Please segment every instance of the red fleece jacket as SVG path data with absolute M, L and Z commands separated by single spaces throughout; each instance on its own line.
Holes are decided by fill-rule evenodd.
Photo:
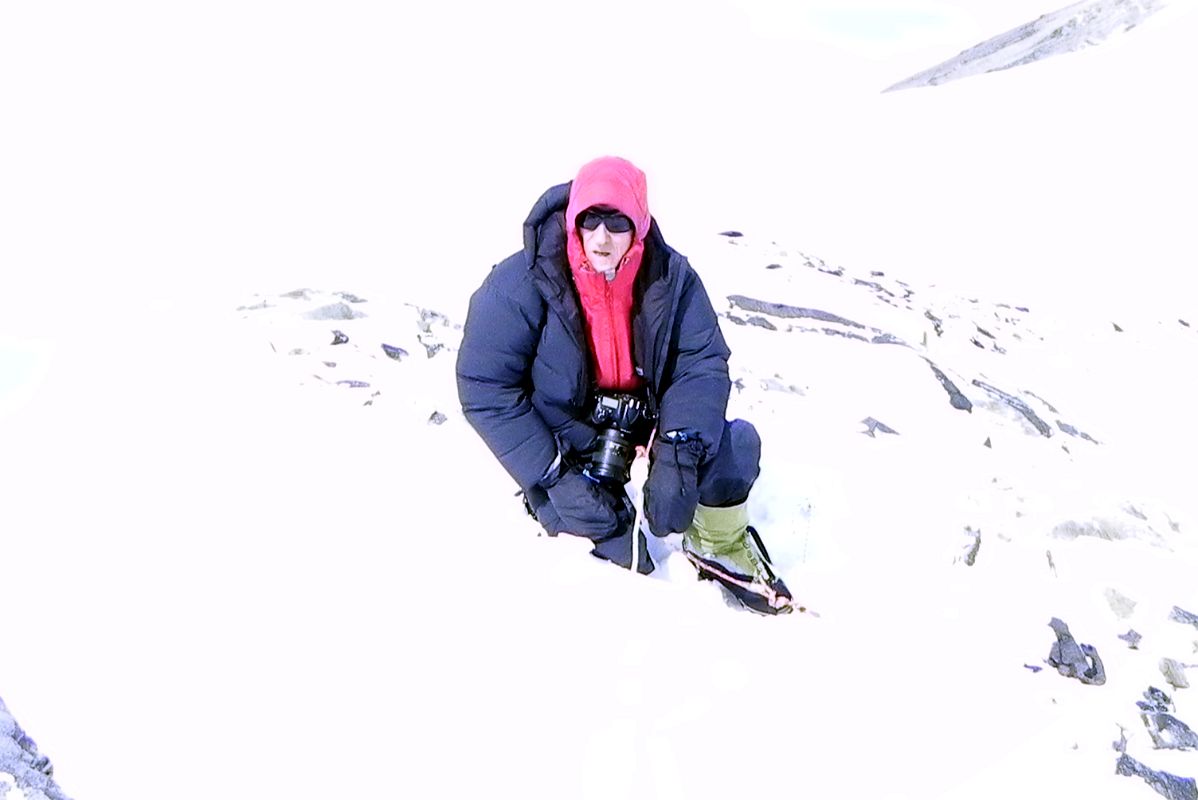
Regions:
M 633 285 L 640 266 L 650 222 L 647 199 L 647 187 L 644 173 L 628 161 L 615 157 L 602 157 L 584 165 L 573 182 L 566 212 L 567 254 L 585 317 L 596 381 L 600 389 L 633 391 L 643 383 L 633 365 L 631 323 L 633 307 Z M 613 207 L 630 218 L 634 225 L 634 239 L 611 282 L 591 267 L 585 255 L 576 222 L 580 212 L 597 205 Z

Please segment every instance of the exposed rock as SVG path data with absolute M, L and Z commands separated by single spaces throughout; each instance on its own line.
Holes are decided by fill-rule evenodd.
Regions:
M 1198 616 L 1190 612 L 1184 610 L 1179 607 L 1174 606 L 1170 614 L 1169 619 L 1176 621 L 1193 625 L 1196 628 L 1198 628 Z
M 1144 711 L 1168 713 L 1174 710 L 1173 704 L 1171 698 L 1163 691 L 1155 687 L 1151 686 L 1143 694 L 1145 699 L 1136 703 L 1137 707 Z
M 400 362 L 404 358 L 409 356 L 408 352 L 402 348 L 383 343 L 382 342 L 381 348 L 388 357 Z
M 1101 444 L 1090 435 L 1058 419 L 1056 422 L 1057 427 L 1063 432 L 1069 435 L 1089 441 L 1095 444 Z
M 1189 683 L 1185 673 L 1185 665 L 1171 658 L 1162 658 L 1159 663 L 1159 667 L 1167 682 L 1175 689 L 1189 688 Z
M 941 336 L 943 333 L 943 320 L 937 317 L 929 310 L 925 310 L 925 317 L 933 322 L 933 328 L 937 336 Z
M 1042 436 L 1052 437 L 1052 429 L 1022 400 L 978 379 L 974 379 L 972 383 L 1017 411 L 1025 417 Z
M 1164 0 L 1093 0 L 1069 5 L 979 43 L 948 60 L 888 87 L 885 92 L 908 88 L 933 86 L 964 77 L 1009 69 L 1094 45 L 1114 34 L 1131 30 L 1142 20 L 1165 5 Z
M 425 341 L 422 335 L 418 335 L 417 338 L 421 345 L 425 348 L 427 358 L 432 358 L 439 352 L 445 349 L 445 345 L 439 342 L 434 342 L 430 343 Z
M 1138 649 L 1138 643 L 1142 640 L 1142 636 L 1133 629 L 1129 629 L 1127 633 L 1118 635 L 1118 638 L 1128 643 L 1130 649 Z
M 776 331 L 777 327 L 763 317 L 759 316 L 750 316 L 747 320 L 748 325 L 760 327 L 772 331 Z
M 719 234 L 720 235 L 731 238 L 739 238 L 743 236 L 743 232 L 732 230 L 727 230 L 729 231 L 724 231 Z
M 1023 393 L 1033 398 L 1041 403 L 1053 414 L 1059 413 L 1057 409 L 1053 405 L 1043 398 L 1029 390 L 1023 390 Z
M 335 385 L 344 386 L 351 388 L 369 388 L 370 384 L 369 382 L 357 380 L 338 380 Z
M 929 365 L 939 382 L 949 395 L 951 405 L 958 410 L 963 410 L 972 413 L 972 403 L 964 396 L 953 382 L 933 363 L 929 360 L 925 359 Z
M 54 768 L 49 758 L 39 752 L 36 743 L 22 729 L 11 715 L 2 698 L 0 698 L 0 799 L 14 786 L 28 800 L 69 800 L 53 779 Z M 11 784 L 6 776 L 11 776 Z
M 1075 678 L 1087 685 L 1101 685 L 1105 683 L 1106 677 L 1101 659 L 1093 646 L 1076 642 L 1065 623 L 1054 616 L 1049 624 L 1056 635 L 1057 640 L 1052 647 L 1047 662 L 1051 666 L 1055 667 L 1062 676 Z
M 898 432 L 885 424 L 871 417 L 868 417 L 861 421 L 868 427 L 863 433 L 875 439 L 875 431 L 880 431 L 883 433 L 898 435 Z
M 1116 773 L 1125 776 L 1138 776 L 1147 782 L 1151 787 L 1168 800 L 1198 800 L 1198 784 L 1194 779 L 1181 777 L 1165 772 L 1151 769 L 1125 753 L 1117 759 Z
M 366 300 L 355 295 L 349 292 L 337 292 L 336 294 L 347 302 L 354 304 L 364 303 Z
M 981 530 L 974 530 L 971 526 L 967 526 L 964 531 L 965 535 L 971 539 L 971 540 L 965 548 L 964 553 L 960 558 L 968 566 L 973 566 L 975 562 L 980 549 L 981 539 Z
M 863 336 L 852 332 L 828 328 L 822 328 L 821 330 L 825 335 L 834 336 L 856 340 L 869 343 L 871 341 Z
M 782 268 L 782 265 L 777 263 L 773 263 L 766 265 L 765 269 L 771 270 L 778 269 Z
M 1198 735 L 1184 723 L 1171 714 L 1162 711 L 1148 710 L 1141 712 L 1141 718 L 1156 749 L 1172 749 L 1185 751 L 1198 749 Z
M 727 299 L 735 306 L 747 311 L 782 318 L 808 318 L 826 322 L 838 324 L 858 329 L 866 329 L 864 325 L 825 311 L 758 300 L 740 295 L 730 295 Z
M 435 410 L 430 416 L 428 422 L 435 425 L 440 425 L 447 421 L 447 417 L 443 414 Z
M 332 345 L 339 345 L 349 343 L 349 337 L 341 331 L 336 329 L 332 331 L 333 337 Z

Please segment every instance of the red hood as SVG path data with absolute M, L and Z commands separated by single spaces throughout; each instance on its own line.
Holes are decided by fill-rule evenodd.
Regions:
M 581 268 L 585 259 L 576 225 L 578 215 L 591 206 L 600 205 L 613 207 L 630 218 L 634 225 L 634 242 L 625 258 L 625 263 L 639 260 L 650 225 L 645 174 L 629 161 L 618 157 L 604 156 L 583 165 L 572 183 L 566 212 L 567 252 L 572 267 L 576 270 Z

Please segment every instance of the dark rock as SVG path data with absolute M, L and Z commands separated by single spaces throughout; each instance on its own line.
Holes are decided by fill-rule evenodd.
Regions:
M 69 800 L 53 780 L 54 768 L 49 758 L 39 752 L 35 741 L 24 732 L 11 715 L 4 702 L 0 698 L 0 773 L 11 775 L 17 789 L 32 800 L 44 798 L 51 800 Z M 0 797 L 4 791 L 0 789 Z
M 1179 607 L 1174 606 L 1170 614 L 1169 619 L 1174 621 L 1191 624 L 1198 629 L 1198 616 L 1190 612 L 1184 610 Z
M 971 343 L 980 349 L 986 349 L 984 344 L 980 342 L 975 338 L 970 338 Z
M 939 382 L 949 395 L 951 405 L 958 410 L 964 410 L 971 413 L 972 409 L 972 403 L 964 396 L 953 382 L 934 364 L 930 360 L 925 359 L 931 368 Z
M 874 344 L 896 344 L 905 346 L 905 343 L 900 338 L 888 333 L 881 333 L 871 338 L 870 342 Z
M 335 383 L 341 386 L 345 386 L 351 388 L 368 388 L 371 386 L 368 382 L 357 380 L 340 380 Z
M 336 362 L 330 361 L 323 361 L 324 366 L 328 367 L 329 368 L 336 368 L 337 364 Z
M 979 333 L 988 338 L 995 341 L 996 337 L 993 334 L 979 326 L 975 322 L 975 327 Z
M 1048 623 L 1056 635 L 1057 640 L 1052 647 L 1047 662 L 1051 666 L 1055 667 L 1060 675 L 1075 678 L 1087 685 L 1101 685 L 1105 683 L 1106 677 L 1102 662 L 1095 648 L 1090 645 L 1078 643 L 1072 636 L 1066 623 L 1055 617 Z
M 743 233 L 738 231 L 732 230 L 720 232 L 720 235 L 731 238 L 739 238 L 743 236 Z
M 870 271 L 870 275 L 873 277 L 884 277 L 885 273 L 882 271 L 872 270 L 874 271 Z
M 759 316 L 750 316 L 747 321 L 748 325 L 759 327 L 776 332 L 777 327 L 763 317 Z
M 307 353 L 301 348 L 295 348 L 289 351 L 289 355 L 296 356 L 301 356 Z
M 337 295 L 347 302 L 354 304 L 364 303 L 366 300 L 355 295 L 349 292 L 337 292 Z
M 932 314 L 930 310 L 925 310 L 924 316 L 933 322 L 934 330 L 937 336 L 941 336 L 943 333 L 942 325 L 943 321 L 939 318 Z
M 309 299 L 309 290 L 302 288 L 290 291 L 279 295 L 284 298 L 305 300 Z
M 874 289 L 876 292 L 883 293 L 891 297 L 895 297 L 894 293 L 887 289 L 879 283 L 871 281 L 867 281 L 855 278 L 853 280 L 854 285 L 859 285 L 868 287 Z
M 340 330 L 332 330 L 333 337 L 332 345 L 341 345 L 349 342 L 349 337 Z
M 1191 327 L 1190 323 L 1184 319 L 1180 319 L 1178 320 L 1180 324 L 1186 327 Z
M 1023 415 L 1042 436 L 1052 437 L 1052 429 L 1024 402 L 1018 398 L 1011 395 L 978 379 L 974 379 L 972 383 L 1003 402 Z
M 408 357 L 409 353 L 402 348 L 383 343 L 381 347 L 387 356 L 397 361 L 401 361 L 404 357 Z
M 1169 713 L 1153 710 L 1144 710 L 1140 715 L 1156 749 L 1194 750 L 1198 749 L 1198 735 L 1184 723 Z
M 967 536 L 971 537 L 973 541 L 967 546 L 963 560 L 967 566 L 973 566 L 975 562 L 980 549 L 981 537 L 981 531 L 967 526 L 964 532 Z
M 777 263 L 773 263 L 766 265 L 765 269 L 771 270 L 778 269 L 782 268 L 782 265 Z
M 424 341 L 422 337 L 418 335 L 418 340 L 425 349 L 427 358 L 432 358 L 439 352 L 445 349 L 444 344 L 437 342 L 429 343 Z
M 1143 693 L 1145 700 L 1141 701 L 1137 701 L 1136 705 L 1143 711 L 1162 713 L 1168 713 L 1174 710 L 1173 702 L 1169 696 L 1163 691 L 1155 687 L 1151 686 Z
M 875 439 L 875 431 L 879 431 L 883 433 L 898 435 L 897 431 L 872 417 L 868 417 L 861 421 L 868 427 L 863 433 Z
M 1138 643 L 1142 640 L 1142 636 L 1132 628 L 1127 633 L 1118 635 L 1118 638 L 1128 643 L 1130 649 L 1138 649 Z
M 1113 327 L 1116 332 L 1123 332 L 1124 329 L 1120 327 L 1117 323 L 1112 323 Z
M 1042 667 L 1036 665 L 1024 664 L 1023 666 L 1027 669 L 1035 673 L 1042 671 Z
M 441 425 L 448 419 L 445 415 L 435 410 L 432 415 L 429 417 L 428 422 L 435 425 Z
M 1151 769 L 1125 753 L 1117 759 L 1116 773 L 1125 776 L 1138 776 L 1147 782 L 1151 787 L 1168 800 L 1198 800 L 1198 785 L 1193 778 L 1184 778 L 1165 772 Z
M 840 337 L 869 343 L 871 341 L 865 337 L 855 333 L 838 329 L 822 328 L 823 333 L 830 336 L 840 336 Z
M 734 324 L 740 326 L 747 326 L 748 322 L 744 319 L 730 313 L 726 313 L 724 316 L 730 321 Z
M 987 437 L 983 444 L 985 447 L 993 449 L 992 443 L 990 437 Z
M 732 295 L 727 298 L 733 305 L 747 311 L 782 318 L 808 318 L 826 322 L 838 324 L 864 330 L 866 326 L 831 313 L 816 309 L 812 309 L 758 300 L 739 295 Z
M 315 320 L 352 320 L 366 316 L 362 312 L 358 312 L 345 303 L 334 303 L 311 310 L 304 314 L 304 318 Z
M 1095 444 L 1101 444 L 1089 434 L 1079 430 L 1073 426 L 1058 419 L 1055 423 L 1060 430 L 1068 435 L 1083 439 Z

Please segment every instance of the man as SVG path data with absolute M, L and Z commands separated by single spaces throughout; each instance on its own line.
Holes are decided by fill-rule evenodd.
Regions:
M 750 609 L 770 615 L 792 611 L 791 593 L 775 574 L 757 532 L 748 524 L 747 496 L 759 473 L 760 439 L 751 423 L 724 420 L 730 389 L 727 348 L 709 297 L 686 259 L 667 245 L 648 210 L 645 174 L 625 159 L 605 156 L 583 165 L 573 182 L 552 187 L 540 197 L 524 223 L 524 249 L 496 265 L 472 297 L 457 363 L 458 392 L 466 417 L 523 491 L 527 506 L 550 535 L 563 533 L 590 538 L 596 556 L 630 568 L 635 534 L 639 539 L 638 571 L 648 574 L 653 568 L 624 486 L 630 444 L 650 447 L 650 469 L 645 488 L 645 515 L 654 536 L 682 532 L 682 549 L 702 577 L 717 580 Z

